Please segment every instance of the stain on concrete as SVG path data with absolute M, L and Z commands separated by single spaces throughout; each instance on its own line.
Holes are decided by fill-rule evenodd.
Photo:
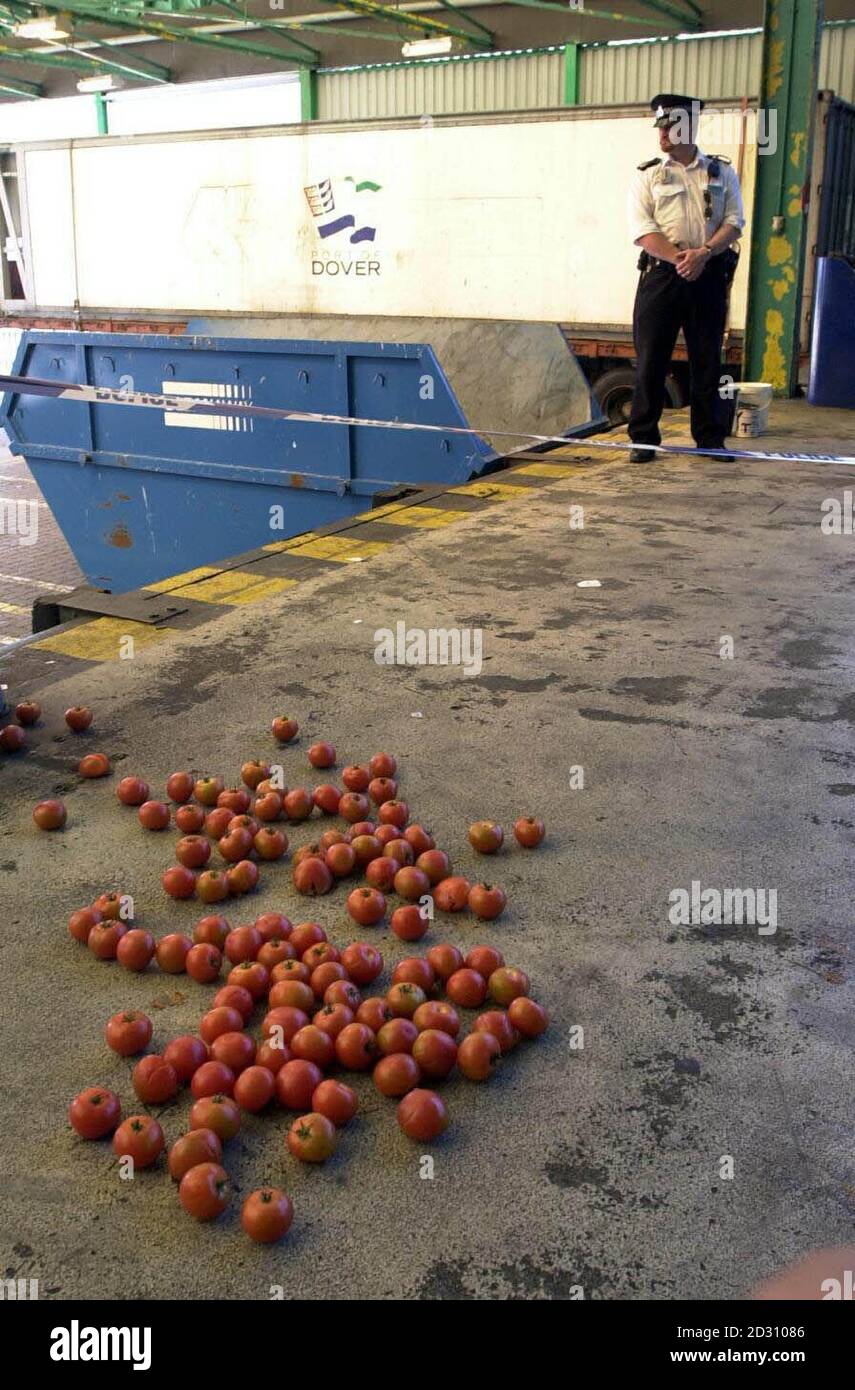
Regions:
M 843 783 L 827 784 L 827 789 L 831 795 L 842 797 L 847 797 L 855 794 L 855 784 Z
M 687 721 L 659 718 L 651 716 L 631 715 L 625 713 L 591 707 L 585 707 L 578 710 L 580 717 L 596 722 L 609 722 L 622 723 L 630 725 L 663 725 L 667 727 L 686 729 L 690 727 Z
M 668 676 L 664 677 L 626 677 L 619 679 L 611 689 L 612 694 L 636 696 L 649 705 L 672 705 L 684 702 L 692 682 L 690 678 L 682 676 Z
M 758 693 L 753 704 L 745 708 L 742 712 L 745 717 L 754 719 L 773 720 L 792 718 L 800 720 L 808 720 L 815 717 L 806 712 L 804 707 L 806 702 L 817 697 L 815 690 L 809 686 L 796 687 L 770 687 Z M 855 707 L 852 716 L 855 717 Z
M 784 661 L 793 667 L 815 670 L 821 669 L 828 664 L 829 659 L 840 654 L 838 649 L 831 646 L 819 639 L 807 638 L 791 640 L 781 647 L 780 654 Z

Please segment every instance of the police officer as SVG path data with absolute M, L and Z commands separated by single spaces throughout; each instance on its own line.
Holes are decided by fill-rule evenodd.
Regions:
M 637 366 L 637 379 L 629 424 L 630 440 L 637 446 L 660 444 L 659 422 L 665 399 L 665 382 L 678 332 L 682 328 L 688 353 L 691 381 L 691 432 L 701 450 L 721 449 L 732 425 L 732 403 L 720 396 L 721 356 L 729 289 L 738 257 L 731 248 L 745 223 L 738 178 L 729 161 L 722 156 L 704 154 L 695 143 L 699 114 L 705 103 L 696 98 L 662 93 L 651 101 L 662 156 L 640 164 L 629 194 L 630 229 L 634 243 L 642 249 L 638 265 L 641 273 L 634 306 L 633 327 Z M 657 456 L 648 448 L 635 447 L 630 454 L 631 462 L 645 462 Z

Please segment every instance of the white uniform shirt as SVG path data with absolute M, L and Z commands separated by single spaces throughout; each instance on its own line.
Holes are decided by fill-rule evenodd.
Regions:
M 630 188 L 628 203 L 630 230 L 633 243 L 646 234 L 660 232 L 679 249 L 700 248 L 724 223 L 742 230 L 745 221 L 738 177 L 731 164 L 720 162 L 718 177 L 708 177 L 707 168 L 712 159 L 696 147 L 695 157 L 687 167 L 669 156 L 649 168 L 637 171 Z M 704 195 L 708 186 L 711 199 L 710 216 L 706 216 Z

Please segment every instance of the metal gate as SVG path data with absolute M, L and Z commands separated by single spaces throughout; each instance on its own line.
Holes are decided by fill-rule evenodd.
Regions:
M 837 255 L 855 259 L 855 106 L 835 97 L 829 104 L 821 198 L 821 207 L 817 249 L 817 256 Z

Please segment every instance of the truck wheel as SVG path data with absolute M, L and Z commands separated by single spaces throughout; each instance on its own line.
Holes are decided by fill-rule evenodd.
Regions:
M 593 383 L 594 394 L 604 414 L 613 425 L 624 426 L 628 423 L 636 380 L 635 368 L 625 367 L 607 371 Z M 666 408 L 680 408 L 685 402 L 683 391 L 677 378 L 670 373 L 665 382 L 666 400 Z

